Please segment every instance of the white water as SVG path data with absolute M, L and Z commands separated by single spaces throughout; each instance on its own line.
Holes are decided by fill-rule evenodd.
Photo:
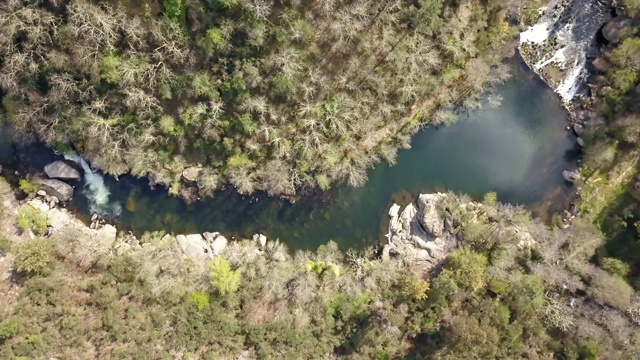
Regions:
M 562 70 L 562 78 L 556 86 L 555 90 L 565 102 L 569 102 L 575 98 L 582 88 L 588 76 L 587 65 L 587 54 L 594 45 L 596 32 L 609 17 L 608 8 L 597 0 L 576 0 L 566 3 L 562 0 L 551 0 L 546 8 L 541 9 L 542 15 L 538 23 L 530 27 L 520 34 L 520 43 L 532 45 L 539 52 L 532 70 L 539 72 L 548 66 L 555 66 Z
M 84 175 L 83 179 L 85 184 L 84 189 L 84 193 L 88 200 L 89 210 L 93 213 L 115 217 L 120 215 L 122 208 L 118 202 L 109 202 L 110 192 L 104 181 L 104 178 L 98 173 L 93 172 L 88 163 L 81 157 L 74 153 L 72 154 L 63 154 L 64 158 L 80 165 L 84 171 Z

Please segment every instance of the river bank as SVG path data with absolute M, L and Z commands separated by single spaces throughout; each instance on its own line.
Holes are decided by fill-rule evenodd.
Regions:
M 308 194 L 293 203 L 258 193 L 253 196 L 241 196 L 233 188 L 219 192 L 205 201 L 188 204 L 178 198 L 167 196 L 165 188 L 150 189 L 147 180 L 124 176 L 117 179 L 107 176 L 90 180 L 99 183 L 100 201 L 96 201 L 96 192 L 83 180 L 69 182 L 75 189 L 74 198 L 66 205 L 89 224 L 93 213 L 112 218 L 119 229 L 141 235 L 146 232 L 163 230 L 169 233 L 203 233 L 212 229 L 230 236 L 249 237 L 256 233 L 284 241 L 293 249 L 313 249 L 331 239 L 337 242 L 342 248 L 365 247 L 384 239 L 386 232 L 386 210 L 395 202 L 404 206 L 416 199 L 416 194 L 450 190 L 469 194 L 479 200 L 486 192 L 497 192 L 499 200 L 534 207 L 538 216 L 549 216 L 567 209 L 572 188 L 564 183 L 560 173 L 575 161 L 576 152 L 574 136 L 565 131 L 566 113 L 556 95 L 516 58 L 512 59 L 513 77 L 497 91 L 503 99 L 501 107 L 490 107 L 485 100 L 483 110 L 460 111 L 457 123 L 448 127 L 430 128 L 417 134 L 412 141 L 412 149 L 401 151 L 394 166 L 382 164 L 369 171 L 367 184 L 360 188 L 337 186 L 327 191 Z M 62 158 L 44 147 L 19 146 L 5 153 L 5 174 L 13 176 L 14 184 L 21 177 L 40 172 L 48 163 Z M 82 163 L 77 159 L 79 169 Z

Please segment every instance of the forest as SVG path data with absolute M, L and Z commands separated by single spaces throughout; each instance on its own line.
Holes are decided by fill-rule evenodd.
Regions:
M 495 193 L 475 202 L 463 195 L 448 194 L 446 209 L 452 220 L 445 232 L 458 244 L 442 263 L 428 267 L 412 258 L 381 258 L 377 248 L 344 251 L 331 241 L 314 251 L 291 252 L 277 239 L 261 247 L 251 240 L 234 240 L 222 254 L 206 264 L 188 260 L 157 231 L 135 240 L 125 232 L 118 234 L 117 243 L 140 242 L 136 250 L 116 250 L 72 226 L 48 235 L 48 215 L 28 205 L 20 205 L 3 178 L 0 186 L 0 359 L 19 359 L 550 359 L 583 360 L 640 358 L 640 241 L 640 179 L 638 172 L 640 129 L 640 1 L 618 0 L 618 16 L 631 20 L 618 42 L 603 44 L 591 65 L 589 119 L 585 125 L 576 214 L 569 224 L 545 224 L 521 207 L 498 203 Z M 357 186 L 366 181 L 367 169 L 383 160 L 393 164 L 397 150 L 408 146 L 411 135 L 423 127 L 450 124 L 458 107 L 477 108 L 480 96 L 509 75 L 501 60 L 519 26 L 535 23 L 538 1 L 460 0 L 321 0 L 166 0 L 160 1 L 8 0 L 0 4 L 0 88 L 3 110 L 22 141 L 43 141 L 55 148 L 73 147 L 110 175 L 130 173 L 166 185 L 173 196 L 209 196 L 228 185 L 245 194 L 262 189 L 273 195 L 289 195 L 305 189 L 328 189 L 335 181 Z
M 450 1 L 438 0 L 305 0 L 144 0 L 140 1 L 40 0 L 6 0 L 0 6 L 0 85 L 3 107 L 13 128 L 23 140 L 40 140 L 56 148 L 73 147 L 111 176 L 129 173 L 166 186 L 170 194 L 190 199 L 211 195 L 216 190 L 230 185 L 245 195 L 261 189 L 272 195 L 291 195 L 303 189 L 327 189 L 336 181 L 360 187 L 367 179 L 367 170 L 382 160 L 393 164 L 398 149 L 409 147 L 411 135 L 426 126 L 453 122 L 455 106 L 478 107 L 478 95 L 508 77 L 507 67 L 501 63 L 505 41 L 518 31 L 506 22 L 507 16 L 516 16 L 527 1 L 479 0 Z

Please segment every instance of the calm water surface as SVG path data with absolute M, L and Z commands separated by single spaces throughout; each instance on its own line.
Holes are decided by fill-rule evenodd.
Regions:
M 138 233 L 159 230 L 177 233 L 213 231 L 247 237 L 260 231 L 272 239 L 279 238 L 293 249 L 313 249 L 331 239 L 339 243 L 343 248 L 364 246 L 376 242 L 386 221 L 385 214 L 393 201 L 406 204 L 421 192 L 452 190 L 480 198 L 487 192 L 496 191 L 500 201 L 527 205 L 541 213 L 560 210 L 565 206 L 571 189 L 562 179 L 560 171 L 570 166 L 575 150 L 575 137 L 566 130 L 566 114 L 557 96 L 520 63 L 514 66 L 514 77 L 497 90 L 504 100 L 499 108 L 488 108 L 478 112 L 461 112 L 459 122 L 449 127 L 434 128 L 421 132 L 414 137 L 411 150 L 400 150 L 395 167 L 382 164 L 369 172 L 369 180 L 363 188 L 337 186 L 325 193 L 305 196 L 293 204 L 260 194 L 243 197 L 230 190 L 220 192 L 212 199 L 189 205 L 178 199 L 166 196 L 166 189 L 150 190 L 146 180 L 124 176 L 118 181 L 110 177 L 105 178 L 113 202 L 122 204 L 122 212 L 116 220 L 118 227 Z M 6 164 L 5 173 L 28 164 L 31 168 L 41 169 L 54 155 L 50 152 L 34 146 L 18 149 L 8 146 L 8 139 L 0 137 L 0 162 Z M 89 217 L 88 202 L 81 182 L 76 187 L 76 195 L 68 206 Z

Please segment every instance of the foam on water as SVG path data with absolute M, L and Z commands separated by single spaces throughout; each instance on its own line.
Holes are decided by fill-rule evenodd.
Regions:
M 89 208 L 92 213 L 114 217 L 116 217 L 120 215 L 122 208 L 118 202 L 110 202 L 110 190 L 105 184 L 104 178 L 98 173 L 94 172 L 89 165 L 83 158 L 73 152 L 72 154 L 64 154 L 64 158 L 74 162 L 81 166 L 84 171 L 84 175 L 83 180 L 85 184 L 84 189 L 84 193 L 88 200 L 89 204 Z

